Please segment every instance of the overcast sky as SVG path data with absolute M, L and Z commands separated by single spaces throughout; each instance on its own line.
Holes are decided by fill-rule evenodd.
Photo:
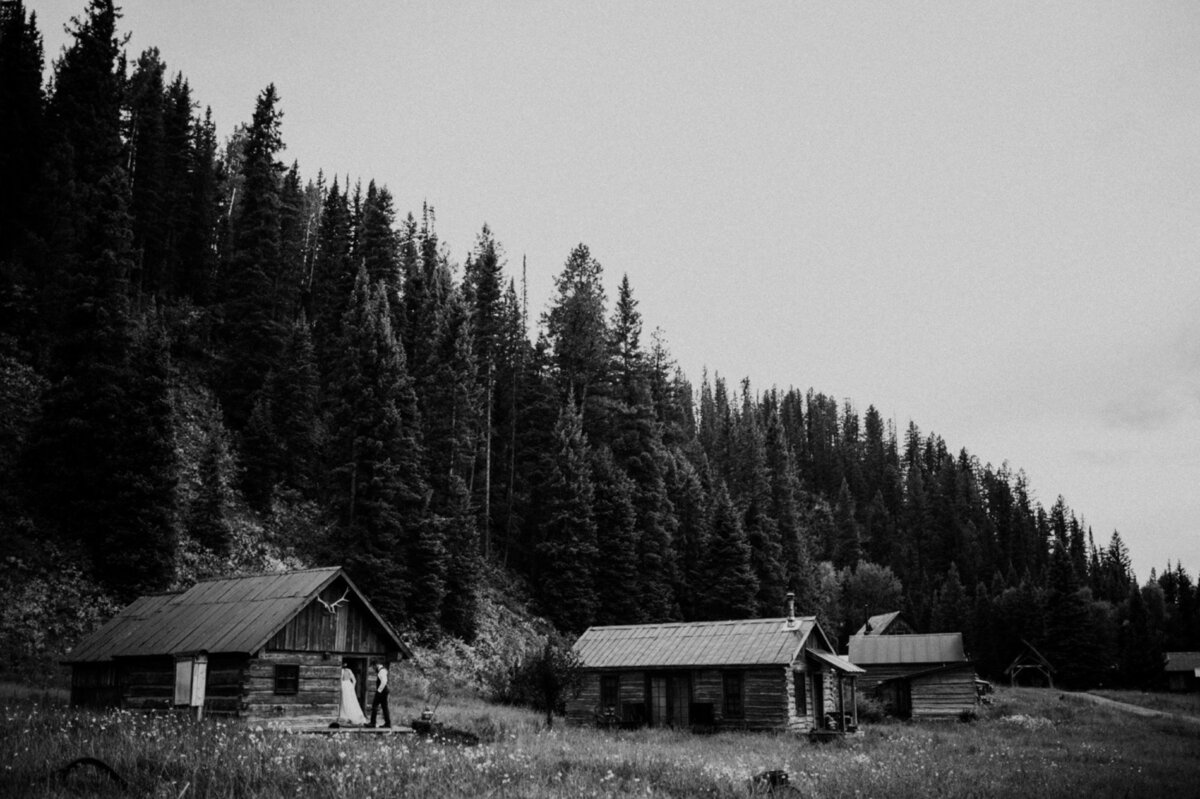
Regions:
M 627 272 L 648 328 L 663 327 L 672 354 L 697 386 L 703 369 L 756 387 L 810 387 L 943 437 L 953 452 L 964 446 L 983 462 L 1025 470 L 1038 499 L 1048 508 L 1060 493 L 1104 544 L 1119 529 L 1142 579 L 1170 558 L 1200 569 L 1200 4 L 1193 2 L 918 3 L 558 2 L 457 3 L 129 0 L 123 8 L 130 56 L 157 45 L 171 72 L 182 71 L 201 105 L 211 105 L 221 138 L 250 118 L 257 94 L 272 81 L 281 95 L 286 160 L 298 159 L 303 174 L 373 179 L 391 188 L 402 214 L 432 204 L 440 236 L 461 264 L 485 221 L 505 248 L 512 276 L 527 257 L 531 308 L 540 313 L 571 247 L 583 241 L 604 266 L 611 297 Z M 32 0 L 51 60 L 64 44 L 63 22 L 84 10 L 85 0 Z

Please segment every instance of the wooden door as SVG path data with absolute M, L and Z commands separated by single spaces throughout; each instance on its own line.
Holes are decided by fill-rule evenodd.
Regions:
M 668 718 L 668 703 L 667 676 L 652 676 L 649 681 L 649 725 L 654 726 L 665 726 Z
M 690 722 L 690 707 L 691 695 L 689 674 L 661 674 L 651 676 L 648 681 L 649 701 L 649 725 L 654 726 L 688 726 Z

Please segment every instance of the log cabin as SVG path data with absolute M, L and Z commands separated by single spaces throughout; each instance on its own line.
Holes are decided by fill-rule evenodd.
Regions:
M 1200 652 L 1166 652 L 1164 670 L 1168 691 L 1195 691 L 1200 690 Z
M 877 695 L 891 714 L 903 718 L 953 718 L 974 709 L 977 699 L 974 665 L 965 657 L 961 633 L 856 635 L 849 640 L 849 661 L 865 670 L 865 676 L 860 680 L 861 690 Z
M 353 670 L 360 702 L 367 708 L 376 677 L 368 664 L 410 658 L 411 652 L 339 566 L 198 582 L 187 591 L 141 597 L 75 647 L 64 661 L 72 668 L 71 705 L 85 707 L 115 707 L 150 711 L 189 710 L 197 716 L 210 714 L 256 720 L 304 717 L 336 720 L 340 703 L 341 666 L 345 662 Z
M 712 730 L 727 729 L 770 730 L 817 734 L 840 734 L 857 731 L 856 677 L 863 671 L 836 654 L 814 617 L 796 617 L 791 610 L 792 596 L 785 618 L 590 627 L 573 646 L 582 664 L 582 688 L 566 705 L 569 724 L 630 727 L 646 725 Z

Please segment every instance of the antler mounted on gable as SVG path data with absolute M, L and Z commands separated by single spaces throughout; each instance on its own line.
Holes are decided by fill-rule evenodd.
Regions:
M 336 614 L 338 606 L 349 602 L 348 594 L 350 589 L 346 589 L 341 598 L 331 603 L 324 600 L 318 596 L 317 599 L 330 614 Z

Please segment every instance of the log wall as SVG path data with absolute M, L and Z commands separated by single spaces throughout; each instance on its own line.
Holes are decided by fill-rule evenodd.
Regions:
M 712 704 L 714 721 L 718 727 L 761 730 L 777 730 L 789 728 L 788 680 L 789 670 L 782 666 L 768 668 L 733 670 L 743 674 L 743 715 L 734 719 L 727 716 L 724 700 L 724 670 L 704 669 L 685 671 L 671 670 L 671 674 L 687 674 L 690 682 L 691 704 Z M 579 694 L 567 702 L 567 719 L 570 724 L 593 725 L 600 706 L 601 675 L 615 672 L 585 671 Z M 648 676 L 654 673 L 645 671 L 623 671 L 619 673 L 618 708 L 623 717 L 628 704 L 647 703 L 646 686 Z
M 340 704 L 341 659 L 332 657 L 328 658 L 321 654 L 298 652 L 268 652 L 248 661 L 241 696 L 243 716 L 250 720 L 266 720 L 302 716 L 318 716 L 336 720 Z M 299 669 L 298 693 L 293 694 L 275 694 L 275 665 L 296 665 Z M 373 690 L 374 676 L 369 687 Z
M 973 668 L 955 668 L 911 678 L 911 689 L 912 715 L 913 719 L 926 718 L 951 718 L 974 709 L 977 701 Z

